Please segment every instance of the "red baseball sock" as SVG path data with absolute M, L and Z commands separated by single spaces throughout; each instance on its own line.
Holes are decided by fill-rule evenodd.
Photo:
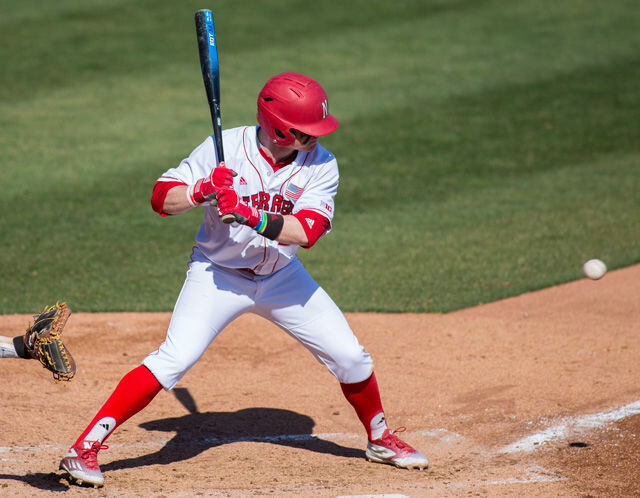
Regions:
M 351 384 L 347 384 L 341 383 L 342 390 L 346 398 L 354 408 L 358 417 L 363 424 L 368 434 L 369 440 L 379 439 L 386 428 L 387 428 L 375 374 L 372 373 L 370 377 L 362 382 Z
M 114 429 L 132 416 L 146 407 L 163 387 L 145 366 L 141 365 L 124 376 L 111 395 L 73 446 L 78 446 L 84 441 L 95 441 L 104 442 Z

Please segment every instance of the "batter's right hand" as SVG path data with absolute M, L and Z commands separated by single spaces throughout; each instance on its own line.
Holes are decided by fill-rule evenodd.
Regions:
M 259 219 L 259 213 L 256 208 L 248 205 L 241 201 L 239 196 L 236 191 L 231 188 L 223 188 L 217 193 L 218 207 L 219 213 L 221 217 L 227 214 L 233 214 L 237 222 L 254 228 L 258 225 Z
M 202 204 L 208 201 L 215 200 L 217 192 L 221 189 L 227 187 L 232 187 L 233 183 L 233 177 L 238 175 L 235 171 L 224 166 L 224 163 L 220 163 L 221 166 L 214 168 L 208 178 L 200 178 L 190 189 L 190 197 L 194 204 Z

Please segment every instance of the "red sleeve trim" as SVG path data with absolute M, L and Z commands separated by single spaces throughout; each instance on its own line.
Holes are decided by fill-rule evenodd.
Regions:
M 308 244 L 302 247 L 307 249 L 311 248 L 330 226 L 330 222 L 328 218 L 313 210 L 307 209 L 303 209 L 293 215 L 299 220 L 304 230 L 308 240 Z
M 185 183 L 178 181 L 157 181 L 153 188 L 151 199 L 151 205 L 154 211 L 165 217 L 170 215 L 163 210 L 164 202 L 166 198 L 168 192 L 174 187 L 180 185 L 185 185 Z

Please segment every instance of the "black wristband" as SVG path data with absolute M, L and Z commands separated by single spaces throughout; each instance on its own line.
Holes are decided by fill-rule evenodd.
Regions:
M 260 234 L 269 239 L 274 240 L 278 237 L 282 230 L 284 223 L 284 218 L 282 215 L 262 212 L 261 219 L 258 225 L 255 229 Z
M 24 342 L 24 336 L 17 336 L 13 338 L 13 344 L 17 354 L 21 358 L 30 359 L 31 357 L 27 351 Z

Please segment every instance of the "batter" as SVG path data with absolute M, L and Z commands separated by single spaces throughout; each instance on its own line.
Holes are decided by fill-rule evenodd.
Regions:
M 298 73 L 282 73 L 268 80 L 258 96 L 257 126 L 245 126 L 223 131 L 223 140 L 226 163 L 219 166 L 213 138 L 209 137 L 176 167 L 166 171 L 154 185 L 151 202 L 153 209 L 162 216 L 176 215 L 200 206 L 204 206 L 204 220 L 197 234 L 185 282 L 175 305 L 165 341 L 136 368 L 123 377 L 114 392 L 70 449 L 59 465 L 76 481 L 101 486 L 104 480 L 97 461 L 97 452 L 108 447 L 103 443 L 117 426 L 142 409 L 163 389 L 171 390 L 197 361 L 220 332 L 234 319 L 247 312 L 255 313 L 275 323 L 303 344 L 337 379 L 347 400 L 354 408 L 368 435 L 367 459 L 406 468 L 425 469 L 428 463 L 424 455 L 407 444 L 387 428 L 371 358 L 358 341 L 340 310 L 328 295 L 311 277 L 295 255 L 299 247 L 310 248 L 331 229 L 339 175 L 336 158 L 318 143 L 318 138 L 336 131 L 339 121 L 329 113 L 326 93 L 317 81 Z M 224 214 L 232 214 L 236 221 L 227 225 L 220 220 Z

